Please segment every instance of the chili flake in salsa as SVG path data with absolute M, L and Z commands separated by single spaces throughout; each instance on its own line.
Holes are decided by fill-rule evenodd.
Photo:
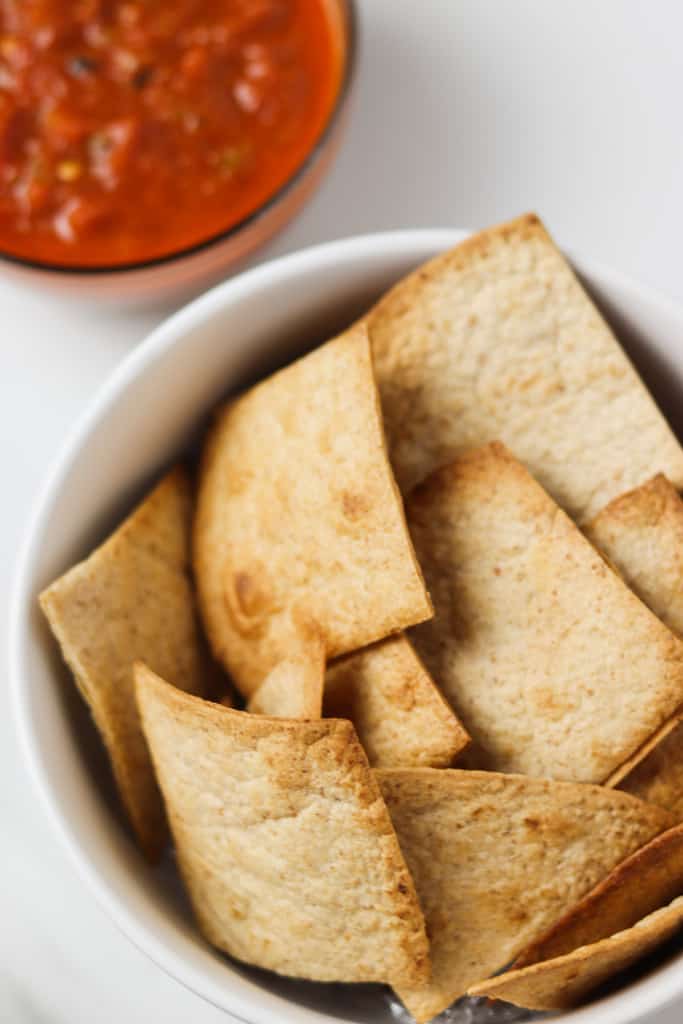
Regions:
M 339 86 L 340 60 L 325 0 L 0 0 L 0 251 L 36 261 L 63 265 L 112 266 L 169 255 L 221 233 L 263 205 L 293 174 L 315 145 L 330 115 Z

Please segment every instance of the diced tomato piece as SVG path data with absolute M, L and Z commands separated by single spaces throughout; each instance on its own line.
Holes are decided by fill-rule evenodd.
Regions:
M 208 63 L 208 54 L 205 48 L 194 46 L 187 50 L 181 59 L 180 66 L 183 76 L 189 79 L 195 79 L 201 77 L 207 69 Z
M 55 233 L 64 241 L 72 243 L 77 240 L 106 218 L 106 211 L 97 203 L 84 197 L 71 197 L 61 208 L 54 217 L 53 222 Z
M 49 181 L 40 168 L 31 168 L 19 177 L 13 188 L 13 196 L 25 215 L 31 216 L 39 213 L 45 209 L 50 197 L 50 186 Z
M 63 151 L 82 141 L 92 130 L 92 121 L 59 104 L 46 111 L 43 120 L 43 134 L 50 148 L 58 152 Z
M 17 71 L 26 68 L 30 62 L 31 58 L 31 50 L 27 43 L 11 35 L 0 35 L 0 57 L 12 70 Z
M 134 117 L 111 122 L 91 136 L 89 147 L 91 173 L 109 188 L 115 187 L 124 172 L 139 134 L 139 123 Z

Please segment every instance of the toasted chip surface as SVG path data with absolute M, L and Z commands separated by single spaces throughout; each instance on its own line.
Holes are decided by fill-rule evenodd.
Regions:
M 626 859 L 573 907 L 544 934 L 523 951 L 515 960 L 514 967 L 519 968 L 567 954 L 581 946 L 592 944 L 630 927 L 640 920 L 677 897 L 683 889 L 683 826 L 679 825 L 661 834 Z
M 164 683 L 144 666 L 137 666 L 137 694 L 144 726 L 167 807 L 179 863 L 202 931 L 212 943 L 240 960 L 287 975 L 325 981 L 381 981 L 397 983 L 397 979 L 423 979 L 429 975 L 428 945 L 421 910 L 384 802 L 350 723 L 336 720 L 301 722 L 245 714 L 187 696 Z
M 401 500 L 389 466 L 366 329 L 359 325 L 250 390 L 221 412 L 205 446 L 194 537 L 195 563 L 201 609 L 213 650 L 248 697 L 290 648 L 292 605 L 315 618 L 325 637 L 328 659 L 355 649 L 430 616 L 431 608 L 406 527 Z
M 179 467 L 168 474 L 114 534 L 85 561 L 75 566 L 42 593 L 39 600 L 82 694 L 89 705 L 106 746 L 120 794 L 138 838 L 151 860 L 159 856 L 167 835 L 163 806 L 140 724 L 134 694 L 132 663 L 141 657 L 178 687 L 201 693 L 205 664 L 196 621 L 194 599 L 189 573 L 192 498 L 187 476 Z
M 532 1010 L 555 1010 L 568 1009 L 577 1005 L 603 983 L 634 964 L 674 935 L 683 926 L 683 897 L 679 897 L 668 906 L 654 912 L 630 928 L 594 944 L 581 947 L 566 955 L 518 970 L 508 972 L 472 987 L 469 994 L 504 1000 Z
M 399 995 L 418 1022 L 428 1021 L 483 977 L 506 966 L 522 948 L 545 929 L 624 858 L 671 824 L 669 814 L 621 793 L 599 787 L 547 781 L 487 772 L 424 768 L 376 772 L 425 914 L 431 944 L 432 982 L 418 987 L 397 986 Z
M 662 749 L 673 749 L 666 747 L 667 743 L 678 731 L 683 719 L 683 708 L 679 707 L 675 713 L 667 720 L 624 762 L 609 777 L 604 784 L 611 787 L 620 786 L 630 792 L 631 782 L 627 786 L 625 782 L 632 775 L 640 774 L 639 769 L 646 765 L 651 766 L 658 763 Z M 652 800 L 643 794 L 641 798 L 656 803 L 669 809 L 674 809 L 668 797 L 663 803 L 659 800 Z M 670 780 L 665 791 L 670 792 Z M 634 789 L 634 795 L 639 795 Z
M 612 500 L 585 528 L 586 535 L 610 560 L 631 588 L 673 632 L 683 635 L 683 503 L 675 488 L 664 475 L 659 474 L 641 486 Z
M 314 634 L 307 640 L 304 650 L 294 657 L 283 660 L 274 667 L 248 703 L 247 710 L 251 713 L 294 719 L 318 719 L 322 717 L 323 693 L 325 678 L 325 650 L 322 638 L 319 634 Z
M 586 528 L 587 536 L 610 560 L 637 595 L 679 636 L 683 636 L 683 503 L 673 485 L 661 474 L 639 487 L 617 498 L 604 508 Z M 671 809 L 679 819 L 683 820 L 683 726 L 674 719 L 667 733 L 647 756 L 625 778 L 622 788 L 652 802 Z
M 620 783 L 620 788 L 652 803 L 670 810 L 680 822 L 683 818 L 683 724 L 677 720 L 675 727 Z
M 411 639 L 475 743 L 465 756 L 471 766 L 574 781 L 603 782 L 675 712 L 683 698 L 683 644 L 637 599 L 521 464 L 499 443 L 465 454 L 429 478 L 412 494 L 407 507 L 411 531 L 435 607 L 435 619 L 411 631 Z
M 380 300 L 368 320 L 391 460 L 403 495 L 437 468 L 471 447 L 499 438 L 505 441 L 563 508 L 582 519 L 592 516 L 606 502 L 660 470 L 683 487 L 683 451 L 627 357 L 538 218 L 530 214 L 478 234 L 417 270 Z
M 537 217 L 527 215 L 471 237 L 451 251 L 433 260 L 393 288 L 369 315 L 368 324 L 392 463 L 404 495 L 434 470 L 467 449 L 499 438 L 509 445 L 559 504 L 576 517 L 589 517 L 614 496 L 642 482 L 658 470 L 667 473 L 675 484 L 683 487 L 683 452 L 615 337 L 594 306 Z
M 370 762 L 375 767 L 425 766 L 447 767 L 468 744 L 468 736 L 404 634 L 400 634 L 341 659 L 328 667 L 325 683 L 324 706 L 326 716 L 351 719 Z

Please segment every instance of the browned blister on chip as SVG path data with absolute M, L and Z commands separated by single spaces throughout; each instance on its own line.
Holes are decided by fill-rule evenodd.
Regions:
M 625 794 L 603 788 L 485 772 L 425 768 L 376 772 L 424 911 L 431 947 L 432 979 L 426 986 L 396 986 L 399 995 L 418 1022 L 427 1022 L 484 977 L 506 966 L 518 953 L 626 857 L 671 824 L 670 815 Z
M 195 564 L 201 609 L 213 651 L 248 697 L 277 663 L 289 655 L 292 642 L 292 607 L 314 618 L 323 633 L 328 659 L 355 649 L 430 617 L 431 607 L 405 524 L 401 501 L 388 460 L 366 329 L 359 325 L 258 385 L 220 411 L 203 455 L 194 539 Z
M 683 924 L 683 897 L 679 897 L 668 906 L 657 910 L 631 927 L 593 944 L 580 947 L 568 954 L 521 969 L 507 972 L 470 988 L 469 994 L 497 999 L 533 1010 L 545 1011 L 570 1009 L 580 1004 L 604 983 L 636 963 L 676 934 Z
M 411 532 L 435 608 L 435 618 L 411 631 L 411 640 L 472 738 L 474 747 L 465 756 L 468 766 L 583 782 L 603 783 L 677 711 L 683 699 L 683 643 L 662 624 L 609 567 L 573 523 L 502 444 L 496 443 L 463 455 L 427 479 L 410 497 L 407 508 Z
M 351 724 L 340 720 L 294 721 L 241 713 L 188 696 L 164 683 L 144 666 L 136 667 L 138 705 L 169 815 L 180 867 L 202 932 L 211 943 L 242 961 L 286 975 L 321 981 L 369 981 L 415 985 L 429 976 L 429 952 L 422 913 L 385 804 Z
M 617 498 L 604 508 L 586 528 L 586 533 L 596 547 L 606 555 L 632 589 L 677 636 L 683 636 L 683 502 L 670 482 L 661 474 L 639 487 Z M 620 773 L 625 777 L 622 788 L 652 802 L 671 809 L 678 819 L 683 819 L 683 731 L 678 710 L 645 757 L 640 759 L 634 771 Z
M 403 633 L 340 659 L 328 667 L 325 683 L 324 710 L 326 716 L 347 718 L 352 721 L 372 765 L 379 768 L 409 766 L 447 767 L 468 744 L 468 736 Z
M 476 235 L 427 264 L 393 288 L 367 317 L 391 460 L 404 495 L 436 468 L 468 449 L 500 438 L 510 447 L 561 506 L 581 520 L 595 514 L 609 499 L 661 471 L 683 488 L 683 451 L 620 345 L 537 217 L 528 215 Z
M 189 483 L 184 472 L 178 468 L 167 475 L 118 530 L 85 561 L 75 566 L 42 593 L 39 600 L 82 694 L 89 706 L 108 751 L 119 792 L 141 844 L 150 859 L 158 858 L 167 835 L 163 806 L 140 724 L 134 696 L 132 662 L 142 658 L 176 685 L 195 693 L 201 692 L 206 664 L 196 622 L 194 596 L 189 577 L 189 548 L 192 502 Z

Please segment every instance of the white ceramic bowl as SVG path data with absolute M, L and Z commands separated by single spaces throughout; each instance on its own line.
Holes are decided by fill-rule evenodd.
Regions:
M 394 280 L 425 259 L 462 239 L 463 231 L 405 231 L 350 239 L 313 248 L 259 267 L 221 285 L 172 317 L 135 350 L 101 390 L 64 448 L 38 502 L 19 567 L 11 613 L 11 676 L 16 716 L 26 758 L 48 814 L 93 894 L 125 934 L 160 967 L 210 1002 L 249 1024 L 310 1024 L 335 1021 L 386 1022 L 392 1017 L 380 989 L 369 986 L 325 986 L 292 982 L 240 967 L 207 946 L 196 932 L 171 868 L 153 871 L 143 863 L 120 820 L 101 753 L 88 718 L 65 672 L 36 605 L 38 591 L 97 543 L 165 464 L 191 443 L 213 405 L 222 395 L 275 368 L 348 323 Z M 615 327 L 683 437 L 683 310 L 621 277 L 580 259 L 574 263 Z M 628 1024 L 683 994 L 683 956 L 670 959 L 616 994 L 561 1018 L 576 1024 Z

